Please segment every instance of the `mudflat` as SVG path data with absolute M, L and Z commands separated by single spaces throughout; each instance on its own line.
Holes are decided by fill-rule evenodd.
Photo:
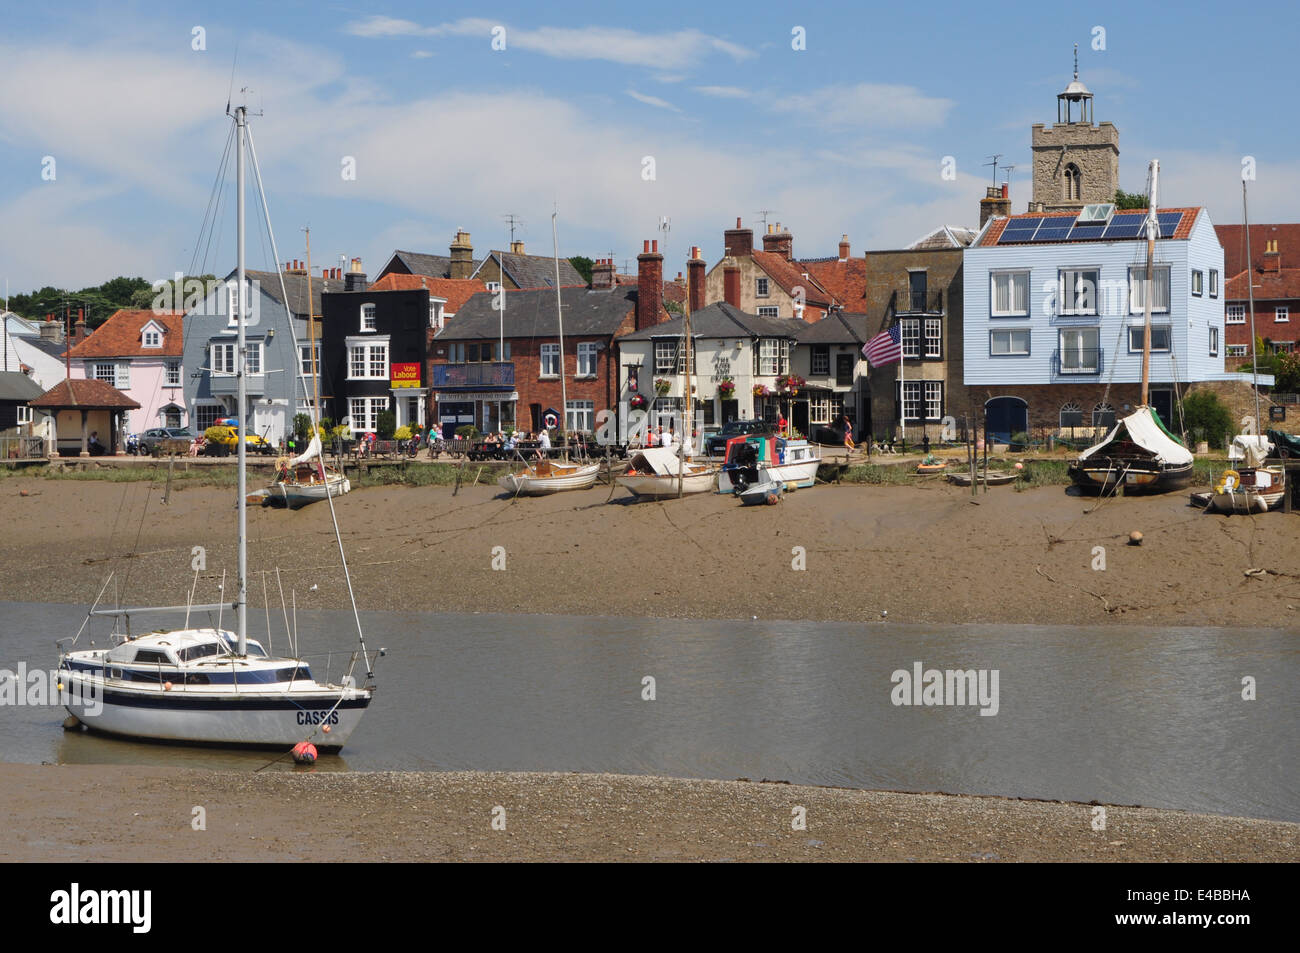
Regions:
M 788 494 L 778 507 L 741 507 L 730 497 L 706 494 L 659 502 L 633 502 L 624 490 L 604 487 L 513 501 L 495 486 L 361 488 L 337 501 L 337 515 L 362 608 L 728 618 L 776 618 L 897 622 L 1273 626 L 1300 622 L 1300 515 L 1224 516 L 1188 507 L 1186 494 L 1101 500 L 1071 495 L 1061 487 L 968 489 L 930 481 L 918 486 L 825 485 Z M 214 600 L 223 570 L 234 578 L 234 490 L 209 486 L 180 486 L 163 506 L 161 485 L 14 477 L 0 481 L 7 522 L 0 540 L 0 592 L 4 600 L 90 603 L 112 569 L 122 602 L 185 603 L 193 581 L 193 547 L 204 546 L 206 561 L 194 598 Z M 327 505 L 318 503 L 297 511 L 255 508 L 249 513 L 251 596 L 260 605 L 260 571 L 277 569 L 301 606 L 339 609 L 348 603 Z M 1141 546 L 1127 545 L 1133 530 L 1143 533 Z

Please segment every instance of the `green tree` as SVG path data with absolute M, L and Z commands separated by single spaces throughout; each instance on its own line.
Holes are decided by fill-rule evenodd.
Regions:
M 1147 197 L 1139 193 L 1129 193 L 1117 188 L 1114 199 L 1117 210 L 1147 209 L 1148 205 Z
M 390 410 L 384 410 L 376 414 L 376 438 L 386 440 L 393 439 L 394 431 L 396 427 L 396 421 L 395 413 Z
M 1183 401 L 1184 423 L 1189 433 L 1199 431 L 1204 434 L 1204 438 L 1211 446 L 1218 447 L 1222 446 L 1226 437 L 1234 432 L 1233 420 L 1229 409 L 1213 391 L 1201 390 L 1190 393 Z
M 582 256 L 573 256 L 567 260 L 582 277 L 587 284 L 591 284 L 594 261 L 588 257 Z

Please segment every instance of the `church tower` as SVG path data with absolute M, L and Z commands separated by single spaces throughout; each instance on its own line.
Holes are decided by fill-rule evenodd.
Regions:
M 1077 210 L 1088 204 L 1113 202 L 1118 185 L 1118 130 L 1111 122 L 1094 125 L 1093 94 L 1079 81 L 1076 43 L 1074 57 L 1074 78 L 1062 93 L 1058 94 L 1058 115 L 1056 124 L 1048 128 L 1039 123 L 1032 125 L 1033 193 L 1030 211 L 1054 211 Z

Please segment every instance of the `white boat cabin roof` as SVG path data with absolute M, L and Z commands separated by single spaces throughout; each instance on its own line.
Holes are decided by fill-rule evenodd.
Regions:
M 124 663 L 139 662 L 164 662 L 175 664 L 231 654 L 237 645 L 237 636 L 231 631 L 206 628 L 151 632 L 131 639 L 111 649 L 107 654 L 108 661 Z M 266 656 L 265 651 L 257 641 L 248 639 L 248 656 Z

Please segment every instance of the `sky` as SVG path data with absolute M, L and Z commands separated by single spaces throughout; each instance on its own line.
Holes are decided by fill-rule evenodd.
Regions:
M 1252 156 L 1251 221 L 1300 221 L 1300 124 L 1287 119 L 1296 86 L 1290 70 L 1300 11 L 1287 4 L 970 4 L 555 3 L 551 4 L 225 3 L 53 3 L 6 16 L 0 44 L 0 278 L 14 294 L 49 284 L 76 289 L 122 274 L 158 280 L 180 270 L 224 274 L 235 266 L 232 171 L 215 228 L 203 225 L 229 131 L 226 101 L 247 103 L 281 261 L 305 258 L 304 228 L 310 227 L 313 265 L 330 267 L 357 256 L 372 278 L 397 248 L 445 255 L 457 228 L 471 232 L 476 256 L 510 242 L 509 214 L 529 252 L 551 255 L 554 211 L 562 256 L 612 257 L 632 270 L 644 239 L 660 239 L 668 277 L 680 272 L 692 244 L 712 263 L 722 255 L 722 232 L 739 217 L 759 231 L 763 215 L 793 232 L 796 257 L 833 256 L 844 233 L 854 252 L 902 247 L 943 224 L 975 226 L 996 153 L 1017 213 L 1030 198 L 1030 125 L 1055 121 L 1057 95 L 1071 79 L 1073 44 L 1079 43 L 1079 77 L 1095 95 L 1095 116 L 1120 130 L 1120 187 L 1142 192 L 1149 158 L 1160 158 L 1162 206 L 1205 205 L 1215 223 L 1241 223 L 1241 161 Z M 248 266 L 267 267 L 275 260 L 250 199 Z

